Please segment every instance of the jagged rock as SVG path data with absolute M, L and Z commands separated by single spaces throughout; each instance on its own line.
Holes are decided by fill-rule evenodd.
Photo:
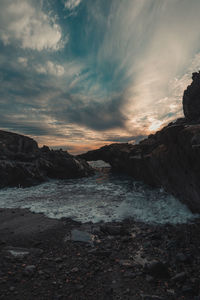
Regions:
M 31 138 L 21 135 L 14 133 L 4 131 L 0 130 L 0 156 L 5 155 L 7 158 L 10 154 L 12 157 L 12 155 L 21 153 L 26 154 L 27 152 L 30 156 L 30 153 L 33 153 L 38 150 L 38 146 L 36 141 L 35 141 Z
M 20 186 L 24 187 L 38 184 L 50 178 L 57 178 L 62 179 L 73 178 L 77 178 L 91 175 L 93 171 L 92 167 L 88 165 L 86 161 L 74 157 L 65 151 L 59 150 L 51 150 L 46 146 L 44 146 L 40 149 L 35 141 L 31 138 L 21 135 L 0 130 L 0 187 L 11 186 Z
M 200 121 L 200 72 L 196 72 L 192 74 L 192 81 L 191 85 L 188 86 L 184 93 L 183 98 L 183 109 L 185 117 L 190 121 Z

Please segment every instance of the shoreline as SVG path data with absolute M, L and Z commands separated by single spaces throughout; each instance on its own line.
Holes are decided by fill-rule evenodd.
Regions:
M 121 222 L 97 223 L 82 223 L 63 218 L 59 220 L 51 219 L 41 214 L 33 213 L 26 209 L 0 209 L 0 284 L 1 292 L 0 299 L 25 299 L 55 300 L 60 299 L 136 299 L 172 299 L 177 300 L 182 299 L 195 300 L 199 299 L 200 273 L 200 243 L 199 239 L 200 223 L 199 219 L 190 224 L 164 225 L 151 225 L 138 222 L 128 219 Z

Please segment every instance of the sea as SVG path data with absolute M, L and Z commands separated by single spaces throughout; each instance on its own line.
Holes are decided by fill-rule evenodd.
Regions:
M 51 218 L 60 219 L 64 217 L 69 218 L 83 223 L 90 222 L 94 223 L 101 222 L 111 222 L 116 221 L 120 222 L 127 218 L 146 223 L 157 224 L 178 224 L 192 222 L 200 215 L 190 213 L 189 209 L 177 199 L 171 195 L 167 194 L 163 189 L 154 189 L 140 182 L 136 181 L 131 177 L 121 174 L 113 173 L 109 165 L 102 161 L 89 162 L 96 170 L 95 175 L 86 178 L 62 180 L 51 180 L 36 186 L 25 188 L 5 188 L 0 190 L 0 208 L 25 208 L 36 213 L 42 213 Z

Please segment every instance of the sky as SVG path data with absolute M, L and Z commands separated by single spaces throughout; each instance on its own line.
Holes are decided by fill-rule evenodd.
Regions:
M 41 146 L 45 144 L 53 148 L 63 148 L 74 154 L 97 148 L 115 142 L 126 142 L 135 143 L 173 120 L 183 116 L 182 107 L 182 95 L 184 90 L 191 81 L 191 73 L 200 69 L 200 0 L 194 0 L 41 0 L 0 0 L 0 129 L 32 136 Z

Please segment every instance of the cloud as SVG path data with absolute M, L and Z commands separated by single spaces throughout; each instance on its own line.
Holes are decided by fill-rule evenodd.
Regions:
M 182 93 L 191 80 L 191 73 L 200 68 L 200 33 L 197 29 L 200 25 L 199 15 L 200 5 L 199 0 L 177 0 L 162 1 L 158 0 L 114 0 L 60 1 L 38 0 L 37 5 L 34 0 L 1 0 L 0 21 L 0 77 L 1 81 L 0 90 L 0 127 L 32 135 L 40 142 L 56 146 L 69 146 L 73 151 L 98 147 L 104 144 L 114 142 L 134 142 L 145 136 L 174 119 L 182 115 Z M 63 44 L 65 34 L 69 37 L 67 44 Z M 76 9 L 81 4 L 81 9 Z
M 72 10 L 79 6 L 81 2 L 81 0 L 67 0 L 64 4 L 66 9 Z
M 53 61 L 49 61 L 44 65 L 39 65 L 35 67 L 36 71 L 41 74 L 47 74 L 51 75 L 58 76 L 58 77 L 64 75 L 65 71 L 64 72 L 64 67 L 58 64 L 51 62 Z
M 98 131 L 108 130 L 108 129 L 124 127 L 125 120 L 121 111 L 123 103 L 123 95 L 116 95 L 111 99 L 104 99 L 104 101 L 96 101 L 89 99 L 84 99 L 81 94 L 73 94 L 75 95 L 67 94 L 60 94 L 59 91 L 56 95 L 56 102 L 54 98 L 48 101 L 47 114 L 52 117 L 63 122 L 65 124 L 69 123 L 76 124 Z
M 16 44 L 20 47 L 24 49 L 31 49 L 39 51 L 44 50 L 51 50 L 55 51 L 63 47 L 61 27 L 56 23 L 54 18 L 47 13 L 42 10 L 42 0 L 37 0 L 37 7 L 34 1 L 30 0 L 1 0 L 0 21 L 0 38 L 4 45 Z
M 25 57 L 19 57 L 18 60 L 19 63 L 25 67 L 27 67 L 28 61 L 29 60 Z
M 126 5 L 120 1 L 112 1 L 108 16 L 102 17 L 103 11 L 99 1 L 97 1 L 97 5 L 92 8 L 93 12 L 91 17 L 96 24 L 101 27 L 102 37 L 97 36 L 101 42 L 99 45 L 97 53 L 97 66 L 99 73 L 103 70 L 105 75 L 106 66 L 109 66 L 110 71 L 110 81 L 116 90 L 118 87 L 124 91 L 123 115 L 126 116 L 126 124 L 127 130 L 132 131 L 138 130 L 138 124 L 142 131 L 152 130 L 182 114 L 182 104 L 181 100 L 183 91 L 188 81 L 184 81 L 185 86 L 182 84 L 178 94 L 174 82 L 183 78 L 189 69 L 193 57 L 198 53 L 199 49 L 200 32 L 196 30 L 200 24 L 198 13 L 200 6 L 200 2 L 196 0 L 192 0 L 192 4 L 185 0 L 168 1 L 152 0 L 147 1 L 143 0 L 126 1 Z M 198 69 L 198 62 L 193 65 L 193 71 Z M 173 113 L 170 117 L 168 113 Z

